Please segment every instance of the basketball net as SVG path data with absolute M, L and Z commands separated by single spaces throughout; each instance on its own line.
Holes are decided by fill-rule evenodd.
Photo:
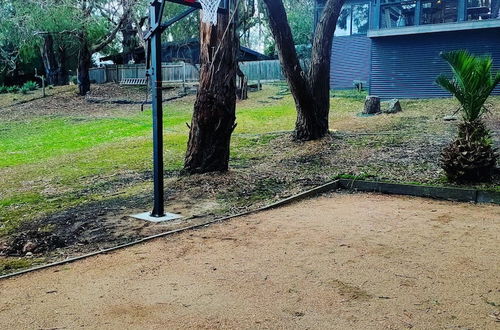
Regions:
M 218 11 L 221 0 L 198 0 L 198 1 L 201 5 L 203 14 L 202 18 L 202 22 L 208 23 L 213 25 L 217 25 L 217 21 Z

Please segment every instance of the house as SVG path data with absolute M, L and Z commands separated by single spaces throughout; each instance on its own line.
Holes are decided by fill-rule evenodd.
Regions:
M 183 42 L 170 42 L 162 44 L 162 62 L 167 63 L 182 61 L 193 64 L 199 64 L 200 50 L 200 44 L 199 39 L 191 39 Z M 240 51 L 238 55 L 238 61 L 243 62 L 259 61 L 272 59 L 272 58 L 245 47 L 240 46 Z M 112 55 L 100 58 L 101 61 L 111 61 L 115 64 L 127 64 L 123 62 L 123 53 Z M 135 60 L 135 63 L 145 63 L 145 53 L 144 48 L 140 47 L 134 50 L 133 56 Z
M 451 73 L 449 67 L 439 56 L 440 52 L 461 49 L 466 49 L 477 55 L 491 54 L 494 62 L 494 69 L 500 70 L 500 0 L 364 0 L 346 0 L 336 27 L 331 62 L 331 89 L 353 88 L 353 82 L 363 82 L 368 86 L 370 94 L 386 98 L 419 98 L 442 97 L 449 95 L 434 83 L 436 77 L 441 73 Z M 316 18 L 327 0 L 316 0 Z M 500 95 L 500 89 L 496 88 L 494 94 Z

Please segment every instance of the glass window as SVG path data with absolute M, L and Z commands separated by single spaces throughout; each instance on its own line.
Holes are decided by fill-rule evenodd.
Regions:
M 415 12 L 416 4 L 413 2 L 409 2 L 407 3 L 398 4 L 392 5 L 386 5 L 381 8 L 381 28 L 393 28 L 400 27 L 411 26 L 415 25 Z
M 349 6 L 344 8 L 343 8 L 339 16 L 334 36 L 349 36 L 351 33 L 351 7 Z
M 352 5 L 352 34 L 366 34 L 368 30 L 369 14 L 369 4 L 363 4 L 359 5 Z
M 433 0 L 429 1 L 422 1 L 421 18 L 421 24 L 434 24 L 456 22 L 458 18 L 458 0 Z
M 467 16 L 468 20 L 474 20 L 495 19 L 500 18 L 500 0 L 467 0 Z

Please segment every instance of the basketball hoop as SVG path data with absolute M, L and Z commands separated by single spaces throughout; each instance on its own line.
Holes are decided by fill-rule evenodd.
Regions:
M 203 13 L 202 22 L 203 22 L 215 25 L 217 24 L 217 21 L 218 11 L 221 0 L 198 0 L 202 8 Z M 188 2 L 192 2 L 195 0 L 185 0 Z

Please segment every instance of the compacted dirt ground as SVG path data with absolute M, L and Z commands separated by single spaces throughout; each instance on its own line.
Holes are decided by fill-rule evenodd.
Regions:
M 0 329 L 68 329 L 81 328 L 106 329 L 243 328 L 360 329 L 498 329 L 500 297 L 499 266 L 500 207 L 491 205 L 476 205 L 371 194 L 331 194 L 278 209 L 238 218 L 198 230 L 186 232 L 116 252 L 6 280 L 0 281 Z

